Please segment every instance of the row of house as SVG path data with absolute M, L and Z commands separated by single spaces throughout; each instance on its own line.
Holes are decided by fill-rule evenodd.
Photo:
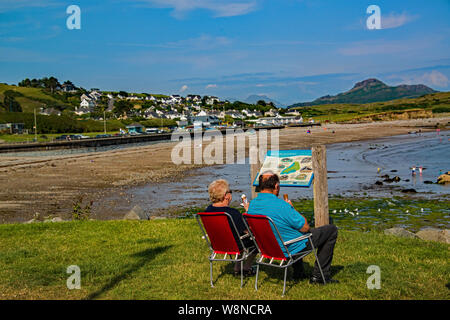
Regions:
M 141 96 L 137 96 L 133 95 L 126 97 L 120 95 L 114 96 L 110 93 L 105 95 L 108 99 L 108 105 L 107 112 L 113 111 L 115 99 L 125 99 L 131 101 L 152 101 L 159 104 L 159 108 L 153 107 L 142 109 L 136 109 L 129 113 L 128 116 L 140 116 L 149 119 L 155 118 L 162 119 L 175 119 L 182 122 L 201 122 L 210 125 L 215 125 L 222 120 L 229 117 L 237 121 L 241 120 L 258 119 L 255 123 L 262 124 L 287 124 L 295 122 L 303 121 L 299 112 L 295 111 L 287 113 L 287 117 L 281 117 L 275 108 L 271 109 L 263 114 L 261 111 L 246 109 L 240 111 L 236 110 L 211 110 L 207 112 L 203 109 L 200 103 L 204 101 L 209 105 L 220 102 L 219 97 L 211 96 L 189 95 L 184 98 L 179 95 L 163 96 L 155 96 L 151 95 Z M 80 115 L 92 113 L 101 99 L 103 95 L 98 89 L 91 89 L 91 92 L 81 95 L 80 99 L 81 101 L 79 106 L 75 108 L 75 114 Z M 61 111 L 53 108 L 41 108 L 40 113 L 46 115 L 61 115 Z M 66 85 L 64 90 L 74 90 L 68 85 Z M 172 108 L 177 105 L 179 108 Z M 181 106 L 182 111 L 178 112 Z M 182 102 L 190 102 L 187 104 Z

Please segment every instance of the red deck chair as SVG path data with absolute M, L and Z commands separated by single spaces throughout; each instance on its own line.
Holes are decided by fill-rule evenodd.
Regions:
M 210 264 L 210 279 L 211 287 L 214 287 L 213 282 L 213 272 L 212 261 L 241 262 L 241 289 L 243 285 L 243 261 L 252 253 L 257 249 L 255 248 L 249 248 L 244 245 L 243 239 L 250 236 L 249 234 L 240 237 L 235 224 L 230 215 L 224 212 L 220 213 L 214 212 L 208 213 L 198 213 L 196 217 L 205 239 L 211 251 L 211 254 L 209 258 Z M 221 258 L 216 258 L 217 255 L 225 255 Z M 234 259 L 231 255 L 235 255 Z M 226 258 L 228 254 L 230 257 Z
M 313 244 L 311 240 L 312 233 L 306 234 L 298 238 L 285 242 L 283 240 L 275 224 L 271 218 L 263 215 L 255 215 L 243 214 L 244 220 L 252 237 L 255 241 L 260 254 L 260 258 L 257 262 L 257 270 L 255 284 L 255 290 L 258 290 L 257 284 L 258 280 L 259 266 L 262 265 L 266 265 L 283 269 L 284 267 L 284 274 L 283 295 L 284 297 L 286 284 L 287 268 L 313 251 L 322 277 L 325 284 L 325 279 Z M 286 246 L 288 245 L 308 238 L 311 244 L 312 250 L 304 251 L 300 253 L 292 255 Z M 273 230 L 275 230 L 287 253 L 287 257 L 283 252 L 276 238 Z M 279 265 L 272 262 L 275 260 L 280 261 Z M 264 259 L 269 259 L 269 262 L 264 262 Z

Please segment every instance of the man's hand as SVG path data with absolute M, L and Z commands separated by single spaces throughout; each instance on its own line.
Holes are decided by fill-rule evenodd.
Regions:
M 244 202 L 244 207 L 246 214 L 248 211 L 250 203 L 248 202 Z
M 310 231 L 310 227 L 305 217 L 302 217 L 305 219 L 305 223 L 301 229 L 299 231 L 303 233 L 308 233 Z

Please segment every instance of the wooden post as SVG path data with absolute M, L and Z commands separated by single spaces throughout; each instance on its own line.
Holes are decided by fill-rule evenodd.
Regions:
M 260 169 L 260 164 L 258 160 L 258 163 L 254 164 L 250 164 L 250 168 L 251 184 L 252 195 L 252 199 L 255 199 L 257 195 L 256 189 L 257 188 L 253 186 L 253 183 L 257 176 Z
M 327 174 L 326 155 L 326 148 L 324 145 L 312 146 L 312 158 L 314 177 L 313 187 L 314 203 L 315 228 L 325 225 L 329 224 L 328 190 Z

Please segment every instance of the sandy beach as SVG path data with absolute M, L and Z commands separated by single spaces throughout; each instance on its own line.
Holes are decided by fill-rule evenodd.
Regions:
M 82 203 L 101 202 L 104 195 L 114 193 L 120 196 L 126 188 L 152 183 L 179 181 L 192 173 L 189 171 L 202 165 L 175 165 L 171 160 L 171 152 L 176 143 L 166 142 L 140 147 L 132 147 L 119 150 L 71 155 L 59 156 L 30 157 L 2 155 L 0 159 L 0 181 L 3 187 L 0 191 L 0 223 L 24 222 L 30 220 L 38 212 L 41 217 L 58 216 L 70 220 L 73 204 L 80 197 L 84 198 Z M 308 128 L 287 128 L 280 131 L 280 149 L 294 149 L 309 148 L 314 144 L 329 144 L 372 139 L 403 134 L 421 129 L 422 132 L 433 131 L 436 124 L 444 126 L 450 122 L 450 117 L 357 124 L 329 124 L 310 129 L 312 133 L 307 133 Z M 115 211 L 113 207 L 104 210 Z M 129 201 L 124 195 L 123 202 Z

